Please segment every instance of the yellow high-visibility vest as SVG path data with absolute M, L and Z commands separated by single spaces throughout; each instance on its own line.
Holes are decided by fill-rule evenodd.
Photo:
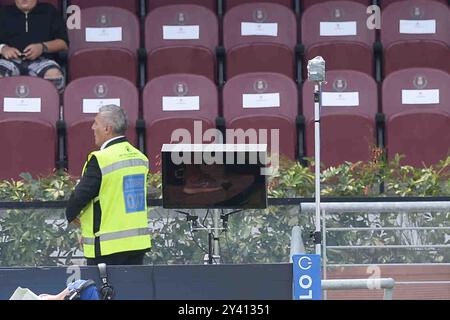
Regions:
M 148 158 L 126 141 L 108 147 L 102 150 L 93 152 L 89 155 L 83 170 L 83 175 L 87 165 L 92 156 L 96 156 L 102 175 L 102 179 L 98 197 L 92 200 L 82 211 L 80 218 L 84 254 L 85 258 L 95 258 L 95 237 L 100 243 L 100 255 L 102 256 L 120 252 L 136 250 L 147 249 L 151 247 L 151 239 L 148 228 L 147 207 L 146 197 L 147 191 Z M 94 234 L 94 207 L 98 201 L 102 212 L 99 231 Z

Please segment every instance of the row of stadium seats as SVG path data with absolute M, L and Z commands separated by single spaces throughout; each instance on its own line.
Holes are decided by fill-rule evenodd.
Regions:
M 299 24 L 293 12 L 285 6 L 272 3 L 252 3 L 236 6 L 225 14 L 222 26 L 216 15 L 206 7 L 195 5 L 167 5 L 152 10 L 147 16 L 142 27 L 136 15 L 124 9 L 112 7 L 93 7 L 82 10 L 81 29 L 69 30 L 70 46 L 68 61 L 68 80 L 93 75 L 113 75 L 126 78 L 142 88 L 148 80 L 161 75 L 173 73 L 193 73 L 203 75 L 220 84 L 238 74 L 250 72 L 279 72 L 300 82 L 306 78 L 306 62 L 316 56 L 323 56 L 327 63 L 327 70 L 340 69 L 353 69 L 372 75 L 379 81 L 393 71 L 411 67 L 427 67 L 440 69 L 450 72 L 450 9 L 440 2 L 425 0 L 409 0 L 390 4 L 382 13 L 382 27 L 380 31 L 380 41 L 377 41 L 376 30 L 367 29 L 366 6 L 356 2 L 346 1 L 332 1 L 314 5 L 305 10 Z
M 0 79 L 0 148 L 4 151 L 0 160 L 0 179 L 17 177 L 20 172 L 27 171 L 33 174 L 48 174 L 56 165 L 61 168 L 67 160 L 69 174 L 78 175 L 89 151 L 95 150 L 91 128 L 94 117 L 100 106 L 115 103 L 128 111 L 130 125 L 128 136 L 130 141 L 148 154 L 153 172 L 159 168 L 158 157 L 162 143 L 180 142 L 180 137 L 172 137 L 176 129 L 187 129 L 191 134 L 192 140 L 183 143 L 200 143 L 194 132 L 204 132 L 209 128 L 230 129 L 279 130 L 279 152 L 290 159 L 314 156 L 313 86 L 311 82 L 304 82 L 300 95 L 296 82 L 280 73 L 250 73 L 237 76 L 227 82 L 221 93 L 214 83 L 205 77 L 191 74 L 175 74 L 158 77 L 146 84 L 141 100 L 137 88 L 126 79 L 109 76 L 93 76 L 72 81 L 66 89 L 61 104 L 57 93 L 51 82 L 33 77 L 14 77 Z M 418 166 L 433 164 L 446 157 L 450 150 L 450 75 L 442 70 L 418 68 L 395 71 L 384 80 L 379 98 L 376 82 L 366 74 L 350 70 L 337 70 L 328 72 L 322 100 L 322 160 L 327 166 L 340 164 L 345 161 L 371 160 L 371 148 L 377 145 L 386 147 L 389 160 L 397 153 L 407 156 L 403 163 Z M 264 141 L 250 141 L 249 134 L 244 141 L 227 139 L 226 143 L 264 143 Z M 201 121 L 201 128 L 194 125 L 194 120 Z M 268 137 L 269 148 L 275 149 Z
M 244 0 L 128 0 L 126 1 L 120 0 L 40 0 L 41 2 L 50 3 L 59 9 L 64 8 L 70 5 L 77 5 L 81 8 L 86 8 L 100 6 L 112 6 L 128 10 L 139 15 L 142 11 L 143 3 L 147 9 L 143 11 L 143 15 L 156 8 L 167 5 L 192 4 L 201 5 L 218 14 L 223 11 L 218 7 L 225 9 L 226 11 L 238 5 L 248 3 L 263 2 L 276 3 L 287 7 L 297 12 L 301 9 L 303 10 L 315 4 L 326 2 L 331 0 Z M 402 0 L 348 0 L 353 2 L 357 2 L 367 6 L 374 4 L 379 5 L 383 9 L 390 4 L 395 2 L 404 1 Z M 0 5 L 6 5 L 13 4 L 15 0 L 0 0 Z M 429 0 L 440 2 L 446 4 L 449 0 Z

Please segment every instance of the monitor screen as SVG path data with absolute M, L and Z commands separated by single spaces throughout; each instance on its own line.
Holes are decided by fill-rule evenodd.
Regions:
M 173 161 L 172 152 L 162 152 L 162 165 L 163 207 L 170 209 L 262 209 L 267 207 L 267 182 L 266 175 L 261 174 L 264 165 L 250 161 L 251 153 L 225 152 L 221 155 L 229 160 L 222 163 L 208 163 L 203 160 L 201 152 L 192 152 L 187 155 L 191 160 L 180 163 Z

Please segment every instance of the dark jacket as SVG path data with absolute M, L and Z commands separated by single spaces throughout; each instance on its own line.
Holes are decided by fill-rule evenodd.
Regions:
M 14 5 L 6 6 L 0 8 L 0 44 L 6 44 L 11 47 L 15 47 L 22 52 L 29 44 L 45 42 L 59 39 L 64 40 L 68 46 L 69 42 L 66 25 L 57 9 L 50 4 L 44 3 L 39 3 L 26 15 Z M 43 55 L 46 58 L 55 59 L 57 55 L 48 53 Z

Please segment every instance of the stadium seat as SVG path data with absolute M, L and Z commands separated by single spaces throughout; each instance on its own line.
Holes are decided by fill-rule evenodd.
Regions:
M 352 70 L 333 70 L 326 73 L 327 82 L 323 87 L 321 115 L 321 162 L 327 167 L 340 165 L 347 161 L 353 162 L 371 160 L 371 149 L 376 146 L 376 124 L 375 119 L 378 106 L 377 86 L 375 80 L 367 74 Z M 315 147 L 314 106 L 314 82 L 306 81 L 303 86 L 303 114 L 305 118 L 306 157 L 314 157 Z
M 336 1 L 334 0 L 300 0 L 302 8 L 303 11 L 309 7 L 316 4 L 321 3 L 332 1 Z M 366 6 L 366 7 L 372 4 L 372 0 L 350 0 L 348 1 L 356 2 L 360 3 Z
M 205 7 L 209 9 L 215 13 L 217 12 L 217 1 L 215 0 L 147 0 L 147 5 L 148 11 L 150 11 L 162 6 L 171 5 L 191 4 L 204 6 Z
M 241 129 L 245 132 L 250 129 L 258 130 L 265 129 L 267 134 L 267 138 L 265 142 L 263 137 L 258 135 L 258 141 L 250 140 L 252 131 L 248 131 L 248 137 L 242 137 L 245 141 L 237 139 L 230 141 L 227 139 L 226 143 L 267 143 L 270 150 L 276 153 L 277 151 L 273 144 L 271 137 L 272 129 L 279 130 L 279 142 L 278 149 L 279 153 L 292 160 L 296 160 L 296 154 L 297 138 L 295 121 L 298 114 L 298 93 L 296 85 L 294 81 L 282 74 L 276 73 L 249 73 L 236 76 L 229 80 L 225 85 L 223 91 L 223 114 L 227 129 Z
M 294 4 L 295 0 L 224 0 L 225 11 L 226 10 L 228 10 L 236 6 L 247 3 L 255 3 L 266 2 L 275 3 L 286 6 L 287 7 L 292 10 L 294 8 Z
M 81 29 L 69 30 L 70 47 L 69 50 L 69 78 L 72 80 L 82 77 L 96 75 L 110 75 L 122 77 L 136 84 L 137 82 L 137 51 L 139 47 L 140 37 L 139 22 L 136 15 L 127 10 L 113 7 L 94 7 L 81 10 Z
M 380 3 L 381 1 L 381 9 L 383 9 L 383 10 L 389 5 L 392 3 L 404 1 L 406 0 L 379 0 Z M 428 1 L 433 1 L 442 3 L 443 4 L 447 4 L 448 6 L 448 0 L 430 0 Z
M 68 170 L 71 175 L 78 176 L 81 174 L 82 167 L 90 152 L 99 149 L 95 145 L 93 133 L 91 129 L 94 119 L 100 106 L 104 105 L 113 104 L 119 105 L 127 111 L 129 126 L 127 133 L 127 137 L 130 142 L 136 145 L 136 120 L 138 119 L 139 103 L 139 97 L 137 89 L 132 83 L 123 78 L 112 76 L 90 76 L 72 81 L 67 87 L 64 93 L 64 118 L 67 128 L 67 146 Z
M 150 168 L 152 172 L 160 171 L 160 152 L 163 144 L 180 142 L 189 143 L 202 143 L 202 137 L 198 136 L 194 136 L 195 121 L 201 121 L 201 126 L 202 130 L 198 129 L 197 133 L 202 133 L 208 129 L 215 127 L 215 121 L 219 111 L 218 104 L 218 96 L 217 89 L 214 83 L 204 76 L 189 74 L 170 74 L 155 78 L 146 84 L 143 93 L 143 116 L 146 123 L 146 139 L 147 153 L 150 163 Z M 172 142 L 172 135 L 177 129 L 188 130 L 190 134 L 190 141 L 176 139 Z
M 60 9 L 60 0 L 39 0 L 39 2 L 48 3 L 52 4 L 53 5 L 58 9 Z M 15 0 L 0 0 L 0 6 L 2 6 L 11 5 L 15 3 Z
M 281 73 L 291 78 L 295 78 L 295 69 L 294 50 L 297 42 L 296 19 L 294 12 L 283 5 L 272 3 L 247 3 L 235 7 L 227 11 L 224 17 L 223 26 L 223 40 L 226 53 L 226 78 L 230 79 L 234 76 L 242 73 L 255 72 L 276 72 Z
M 202 6 L 194 5 L 171 5 L 157 8 L 151 11 L 147 16 L 145 24 L 145 45 L 147 52 L 147 75 L 149 80 L 162 75 L 173 73 L 187 73 L 203 75 L 214 81 L 216 73 L 216 59 L 215 50 L 219 40 L 218 29 L 218 21 L 216 15 L 208 9 Z
M 395 2 L 386 7 L 382 12 L 382 19 L 381 40 L 384 50 L 384 75 L 386 76 L 394 71 L 414 67 L 426 67 L 440 69 L 450 72 L 450 9 L 445 5 L 436 1 L 420 0 L 412 0 L 408 1 Z
M 69 5 L 76 5 L 83 9 L 93 7 L 108 6 L 120 8 L 128 10 L 135 14 L 139 14 L 140 4 L 140 0 L 125 0 L 127 1 L 119 0 L 68 0 Z
M 366 13 L 367 6 L 360 3 L 349 1 L 328 1 L 311 6 L 303 12 L 301 26 L 301 33 L 302 43 L 305 48 L 305 60 L 307 61 L 317 56 L 321 56 L 325 59 L 327 70 L 342 69 L 347 69 L 360 71 L 373 76 L 373 44 L 375 40 L 375 31 L 367 28 L 366 21 L 368 17 Z M 304 64 L 304 78 L 306 78 L 306 64 Z
M 388 159 L 392 160 L 396 153 L 406 156 L 401 163 L 419 167 L 435 164 L 449 155 L 450 149 L 450 75 L 442 70 L 423 68 L 411 68 L 393 72 L 385 79 L 382 85 L 382 109 L 386 116 L 386 142 Z
M 45 176 L 51 174 L 55 167 L 57 144 L 57 136 L 56 125 L 59 115 L 59 96 L 52 82 L 35 77 L 18 76 L 14 77 L 0 78 L 0 147 L 3 151 L 0 160 L 0 180 L 9 179 L 17 179 L 22 172 L 29 172 L 34 176 L 41 175 Z

